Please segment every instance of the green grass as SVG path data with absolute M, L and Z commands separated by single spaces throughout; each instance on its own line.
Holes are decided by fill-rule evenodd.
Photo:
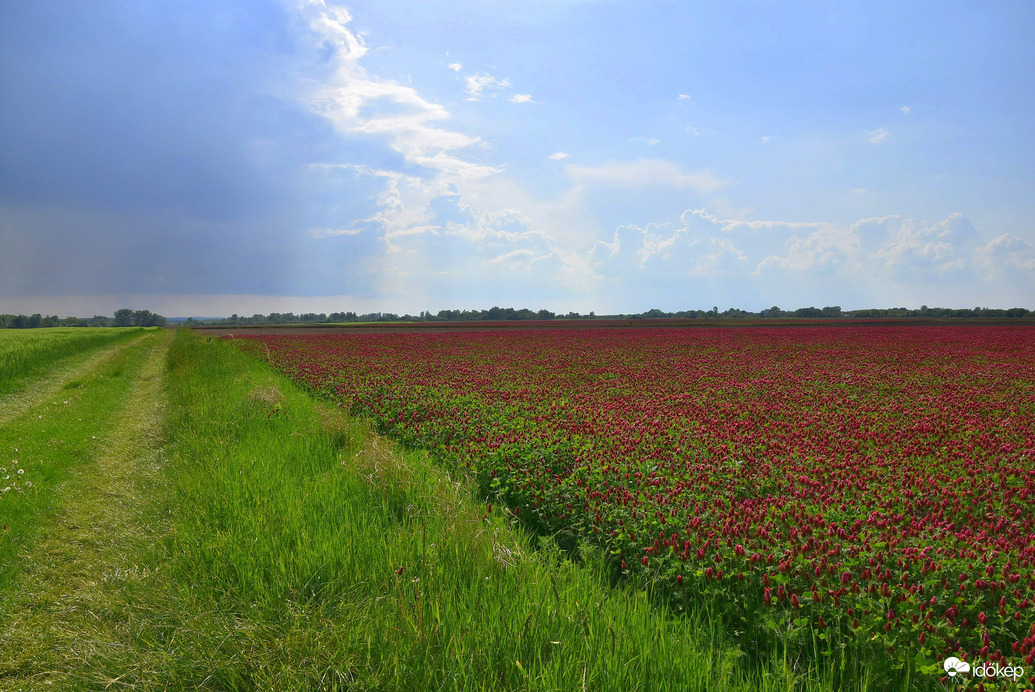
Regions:
M 10 329 L 0 330 L 0 395 L 9 392 L 25 379 L 39 372 L 55 360 L 122 339 L 127 339 L 141 332 L 139 328 L 67 328 L 56 328 L 20 330 Z
M 172 333 L 153 332 L 113 352 L 103 348 L 74 373 L 56 399 L 42 399 L 0 429 L 0 436 L 24 433 L 19 452 L 28 452 L 25 476 L 34 475 L 40 482 L 6 497 L 17 504 L 0 503 L 0 512 L 12 530 L 0 540 L 4 578 L 0 591 L 0 690 L 103 688 L 118 675 L 98 674 L 96 650 L 121 646 L 133 584 L 148 574 L 136 561 L 155 535 L 141 519 L 141 511 L 161 495 L 158 433 L 162 432 L 161 406 L 165 347 Z M 44 446 L 33 450 L 34 440 Z
M 96 370 L 83 375 L 81 379 L 66 384 L 66 388 L 0 426 L 0 553 L 0 594 L 9 588 L 11 579 L 19 570 L 18 552 L 29 548 L 37 534 L 61 507 L 63 486 L 103 449 L 109 429 L 107 422 L 124 404 L 135 372 L 139 367 L 147 344 L 138 344 L 124 349 L 105 362 Z

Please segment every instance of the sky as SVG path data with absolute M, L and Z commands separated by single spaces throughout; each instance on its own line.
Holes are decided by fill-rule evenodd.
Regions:
M 0 5 L 0 312 L 92 316 L 125 307 L 176 316 L 355 311 L 408 313 L 498 306 L 602 314 L 720 308 L 875 307 L 1035 307 L 1035 41 L 1035 3 L 1018 1 L 536 0 L 95 0 L 84 4 L 25 0 Z

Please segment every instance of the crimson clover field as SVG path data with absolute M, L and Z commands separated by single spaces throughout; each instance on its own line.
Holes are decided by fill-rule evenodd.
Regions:
M 1023 666 L 1035 660 L 1035 326 L 893 326 L 844 324 L 819 326 L 493 330 L 426 334 L 238 335 L 238 344 L 407 445 L 424 447 L 447 466 L 470 468 L 497 507 L 501 504 L 533 527 L 571 542 L 588 539 L 612 555 L 615 573 L 648 583 L 677 609 L 705 604 L 749 637 L 806 633 L 821 650 L 850 643 L 918 665 L 939 662 L 949 653 Z

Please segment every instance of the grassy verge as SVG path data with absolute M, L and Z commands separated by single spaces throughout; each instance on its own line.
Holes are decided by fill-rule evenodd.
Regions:
M 790 664 L 777 664 L 770 671 L 746 670 L 739 655 L 715 628 L 654 609 L 645 592 L 607 587 L 602 557 L 586 548 L 580 567 L 550 549 L 535 549 L 508 518 L 474 500 L 466 483 L 452 478 L 417 453 L 401 453 L 337 411 L 319 404 L 262 364 L 216 340 L 181 335 L 170 349 L 169 429 L 175 434 L 167 466 L 173 492 L 158 513 L 167 516 L 168 531 L 151 559 L 160 568 L 126 595 L 132 600 L 123 647 L 109 647 L 103 666 L 119 684 L 146 689 L 399 689 L 661 690 L 788 689 L 803 681 Z

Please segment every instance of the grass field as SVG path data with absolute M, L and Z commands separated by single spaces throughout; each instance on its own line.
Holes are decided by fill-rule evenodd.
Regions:
M 400 447 L 274 370 L 266 360 L 246 355 L 229 340 L 165 330 L 142 332 L 37 367 L 15 395 L 0 400 L 0 455 L 18 484 L 0 497 L 0 690 L 44 689 L 381 690 L 704 690 L 963 689 L 980 681 L 890 670 L 888 659 L 844 649 L 824 658 L 821 638 L 808 651 L 775 637 L 747 644 L 723 614 L 726 606 L 715 598 L 678 614 L 666 605 L 669 585 L 661 581 L 616 578 L 612 556 L 598 545 L 536 535 L 484 495 L 466 469 L 450 468 L 420 449 Z M 990 685 L 984 689 L 1024 689 L 1024 685 Z

